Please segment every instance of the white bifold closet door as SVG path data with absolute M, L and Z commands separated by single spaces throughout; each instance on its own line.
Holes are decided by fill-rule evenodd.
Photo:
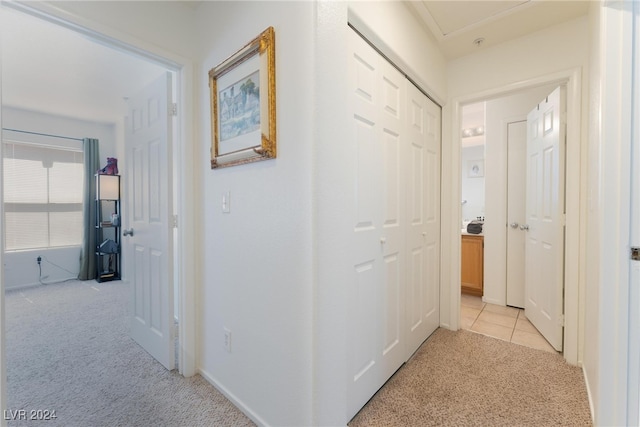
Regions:
M 439 325 L 440 179 L 440 109 L 356 33 L 350 34 L 349 81 L 349 110 L 351 125 L 348 141 L 352 152 L 354 204 L 347 211 L 352 215 L 351 248 L 352 279 L 349 283 L 349 331 L 348 416 L 353 416 Z

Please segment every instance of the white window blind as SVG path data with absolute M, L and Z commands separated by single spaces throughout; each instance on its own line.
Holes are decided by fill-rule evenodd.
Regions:
M 82 208 L 84 173 L 82 152 L 54 147 L 21 143 L 5 142 L 4 161 L 5 243 L 5 251 L 15 250 L 80 245 L 82 238 Z

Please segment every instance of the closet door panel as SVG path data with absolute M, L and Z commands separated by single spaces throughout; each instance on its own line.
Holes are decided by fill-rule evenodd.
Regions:
M 379 356 L 381 367 L 381 385 L 405 362 L 404 334 L 404 317 L 405 247 L 405 206 L 403 165 L 406 156 L 405 119 L 405 77 L 383 58 L 379 57 L 380 75 L 378 79 L 381 91 L 381 100 L 378 111 L 380 119 L 381 161 L 378 174 L 383 181 L 379 189 L 383 218 L 379 245 L 385 271 L 382 276 L 383 298 L 381 302 L 382 340 Z
M 346 139 L 352 160 L 351 174 L 353 181 L 353 203 L 345 212 L 352 218 L 349 243 L 351 278 L 348 284 L 348 339 L 349 353 L 347 387 L 349 416 L 353 416 L 407 359 L 435 328 L 431 328 L 433 319 L 439 320 L 437 288 L 429 287 L 439 282 L 439 270 L 432 267 L 439 263 L 439 242 L 426 237 L 429 226 L 439 222 L 439 194 L 434 200 L 433 189 L 439 189 L 439 181 L 429 182 L 431 175 L 439 176 L 439 108 L 433 116 L 430 101 L 410 83 L 400 72 L 354 32 L 350 37 L 348 110 L 352 129 Z M 438 139 L 437 151 L 429 142 L 430 137 Z
M 382 181 L 379 172 L 382 159 L 380 115 L 379 58 L 375 51 L 358 36 L 350 38 L 349 94 L 348 105 L 352 129 L 347 142 L 351 153 L 353 185 L 353 208 L 346 211 L 353 214 L 350 244 L 352 273 L 348 293 L 348 341 L 349 349 L 348 372 L 348 409 L 351 415 L 355 414 L 381 385 L 381 371 L 380 356 L 383 340 L 384 325 L 381 314 L 381 304 L 385 297 L 382 286 L 385 269 L 380 248 L 383 218 L 382 200 L 380 193 Z
M 440 222 L 439 218 L 440 206 L 440 108 L 407 80 L 407 106 L 408 112 L 407 135 L 410 148 L 410 175 L 407 181 L 409 197 L 407 201 L 407 210 L 410 216 L 407 226 L 407 250 L 411 255 L 411 260 L 408 265 L 407 298 L 407 350 L 407 359 L 439 325 L 439 250 Z

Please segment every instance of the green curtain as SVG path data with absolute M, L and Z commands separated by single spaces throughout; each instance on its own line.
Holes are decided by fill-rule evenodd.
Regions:
M 95 174 L 100 167 L 99 162 L 99 140 L 84 137 L 83 143 L 85 178 L 84 188 L 83 207 L 83 221 L 84 225 L 83 242 L 80 257 L 80 268 L 78 276 L 78 280 L 91 280 L 96 278 L 96 258 L 95 254 L 96 246 L 96 235 L 95 231 L 96 213 L 96 200 Z

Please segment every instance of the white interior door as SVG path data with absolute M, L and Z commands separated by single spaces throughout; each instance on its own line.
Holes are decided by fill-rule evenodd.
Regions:
M 563 87 L 559 87 L 528 114 L 527 121 L 528 130 L 527 149 L 527 157 L 526 224 L 521 226 L 526 233 L 525 286 L 525 315 L 555 349 L 561 352 L 563 343 L 564 237 L 565 200 L 564 193 L 565 145 L 565 99 Z
M 407 163 L 408 176 L 407 181 L 407 254 L 408 258 L 406 314 L 407 327 L 407 359 L 439 325 L 440 229 L 440 145 L 441 109 L 407 80 L 407 136 L 409 143 L 409 157 Z
M 507 219 L 508 223 L 507 234 L 507 271 L 506 275 L 507 295 L 507 305 L 515 307 L 524 308 L 525 304 L 525 232 L 518 227 L 526 222 L 525 213 L 526 166 L 527 160 L 527 121 L 522 121 L 507 123 Z
M 171 91 L 171 75 L 166 73 L 138 94 L 129 98 L 125 140 L 126 152 L 126 174 L 123 178 L 127 183 L 126 210 L 127 216 L 123 221 L 131 235 L 123 236 L 123 243 L 126 255 L 126 276 L 131 284 L 131 337 L 168 369 L 174 369 L 174 357 L 173 325 L 174 321 L 173 304 L 172 244 L 170 222 L 170 206 L 172 169 L 170 159 L 172 124 L 169 114 Z
M 404 91 L 404 77 L 379 56 L 366 42 L 354 33 L 350 40 L 350 107 L 353 130 L 354 176 L 355 201 L 353 224 L 353 280 L 350 287 L 349 308 L 350 341 L 352 352 L 349 374 L 349 412 L 354 415 L 404 361 L 403 318 L 402 306 L 403 300 L 404 261 L 403 208 L 404 199 L 401 179 L 403 131 L 402 122 Z

